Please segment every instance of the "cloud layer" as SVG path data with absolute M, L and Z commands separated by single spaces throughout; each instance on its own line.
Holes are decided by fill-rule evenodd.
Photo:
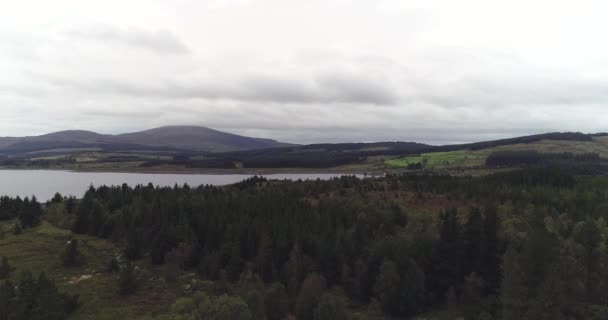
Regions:
M 596 39 L 608 25 L 599 13 L 608 6 L 599 1 L 577 8 L 547 1 L 543 7 L 519 1 L 492 7 L 482 0 L 457 2 L 380 0 L 368 3 L 339 0 L 298 2 L 273 0 L 175 1 L 169 5 L 163 1 L 94 1 L 84 5 L 62 0 L 46 5 L 27 0 L 7 6 L 7 18 L 0 22 L 0 135 L 27 135 L 74 128 L 116 133 L 172 124 L 204 125 L 221 130 L 300 143 L 321 142 L 399 140 L 441 143 L 465 142 L 552 131 L 605 131 L 608 117 L 605 107 L 608 101 L 608 47 Z

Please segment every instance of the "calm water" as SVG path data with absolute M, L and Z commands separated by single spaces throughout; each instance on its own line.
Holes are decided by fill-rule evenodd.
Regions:
M 132 186 L 139 184 L 146 184 L 150 183 L 160 186 L 170 186 L 186 183 L 193 187 L 201 185 L 224 185 L 234 183 L 253 176 L 254 175 L 234 174 L 221 175 L 207 174 L 162 174 L 79 172 L 40 170 L 0 170 L 0 195 L 19 196 L 23 197 L 35 195 L 39 200 L 44 201 L 49 200 L 57 191 L 66 196 L 70 195 L 81 197 L 90 185 L 98 186 L 105 185 L 121 185 L 125 183 Z M 341 174 L 275 174 L 264 176 L 270 179 L 290 179 L 294 180 L 301 179 L 328 179 L 341 176 Z

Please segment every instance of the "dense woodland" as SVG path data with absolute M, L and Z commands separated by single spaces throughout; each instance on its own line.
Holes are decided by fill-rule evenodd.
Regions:
M 457 177 L 437 175 L 403 175 L 364 179 L 345 177 L 324 181 L 270 181 L 257 177 L 226 187 L 213 186 L 160 188 L 152 186 L 91 187 L 81 200 L 56 197 L 44 206 L 62 206 L 64 222 L 75 233 L 110 239 L 125 251 L 108 264 L 108 272 L 120 272 L 120 293 L 129 294 L 137 290 L 136 272 L 129 261 L 145 261 L 153 265 L 165 265 L 168 279 L 181 271 L 195 271 L 212 285 L 175 302 L 170 319 L 283 319 L 291 313 L 299 320 L 351 319 L 353 310 L 378 310 L 385 315 L 403 319 L 436 310 L 448 310 L 467 319 L 608 319 L 608 177 L 576 176 L 560 169 L 531 168 L 479 177 Z M 18 217 L 22 228 L 34 227 L 44 212 L 37 200 L 1 198 L 0 215 L 3 219 Z M 65 264 L 77 263 L 77 242 L 66 247 Z M 366 313 L 356 313 L 363 319 Z
M 502 167 L 525 166 L 536 166 L 541 165 L 545 166 L 549 165 L 566 164 L 571 163 L 569 164 L 580 166 L 587 166 L 590 164 L 598 164 L 603 161 L 597 153 L 585 153 L 581 154 L 565 153 L 542 153 L 532 150 L 529 151 L 501 151 L 490 154 L 486 160 L 486 165 L 490 167 Z

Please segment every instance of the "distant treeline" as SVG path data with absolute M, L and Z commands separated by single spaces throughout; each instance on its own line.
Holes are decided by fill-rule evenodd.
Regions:
M 171 160 L 164 161 L 160 160 L 148 161 L 140 166 L 147 167 L 161 165 L 181 165 L 194 168 L 214 168 L 225 169 L 242 167 L 247 168 L 327 168 L 362 162 L 371 156 L 385 155 L 390 156 L 400 156 L 432 152 L 444 152 L 469 149 L 476 150 L 521 143 L 530 143 L 542 140 L 589 141 L 593 138 L 587 134 L 566 132 L 568 133 L 551 133 L 476 143 L 440 146 L 432 146 L 424 144 L 400 142 L 360 143 L 325 144 L 317 144 L 283 148 L 254 150 L 214 154 L 204 154 L 209 159 L 197 160 L 193 159 L 201 154 L 182 152 Z
M 478 150 L 501 146 L 516 144 L 527 144 L 544 140 L 571 141 L 592 141 L 593 137 L 590 135 L 577 132 L 553 132 L 555 133 L 550 133 L 534 135 L 512 138 L 489 141 L 466 144 L 442 146 L 438 147 L 433 151 L 450 151 L 466 149 Z
M 527 150 L 523 151 L 500 151 L 490 154 L 486 160 L 486 165 L 490 167 L 503 167 L 529 165 L 563 164 L 574 163 L 580 164 L 587 163 L 599 163 L 601 160 L 600 156 L 596 153 L 590 153 L 576 154 L 568 152 L 562 153 L 542 153 L 532 150 Z
M 134 156 L 113 156 L 96 162 L 111 162 L 142 161 L 141 167 L 150 167 L 164 165 L 175 165 L 193 168 L 210 168 L 223 169 L 246 168 L 329 168 L 343 165 L 360 163 L 372 156 L 403 156 L 433 152 L 445 152 L 461 150 L 477 150 L 507 145 L 536 142 L 542 140 L 583 141 L 592 141 L 592 135 L 568 132 L 564 133 L 550 133 L 498 140 L 466 144 L 435 146 L 420 143 L 402 142 L 315 144 L 310 145 L 220 153 L 199 152 L 159 147 L 144 147 L 158 155 L 174 155 L 172 160 L 148 160 L 144 157 Z M 0 156 L 0 165 L 20 167 L 28 166 L 37 167 L 50 167 L 60 165 L 70 165 L 75 163 L 74 159 L 45 160 L 32 160 L 25 153 L 47 147 L 49 151 L 42 153 L 36 153 L 38 157 L 46 155 L 63 154 L 59 151 L 55 151 L 51 149 L 98 148 L 106 152 L 130 151 L 142 150 L 142 146 L 123 144 L 109 144 L 101 143 L 93 145 L 89 144 L 65 143 L 25 142 L 8 147 Z
M 42 212 L 42 207 L 35 197 L 22 199 L 19 197 L 14 198 L 5 196 L 1 196 L 0 199 L 0 220 L 7 220 L 19 217 L 20 225 L 25 228 L 32 227 L 38 225 Z

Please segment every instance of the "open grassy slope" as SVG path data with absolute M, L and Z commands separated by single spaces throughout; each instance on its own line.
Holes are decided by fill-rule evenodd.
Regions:
M 434 168 L 457 167 L 474 167 L 483 165 L 485 160 L 485 156 L 479 153 L 466 151 L 452 151 L 448 152 L 425 153 L 420 155 L 415 155 L 407 157 L 387 160 L 386 163 L 392 166 L 401 167 L 406 167 L 410 165 L 414 165 L 419 163 L 426 168 L 434 169 Z
M 30 270 L 35 275 L 44 272 L 55 281 L 60 291 L 80 295 L 81 306 L 68 318 L 75 320 L 95 320 L 142 319 L 148 316 L 162 315 L 183 291 L 184 283 L 191 281 L 186 274 L 174 283 L 168 283 L 158 276 L 160 271 L 149 268 L 144 263 L 139 264 L 141 270 L 140 289 L 133 295 L 124 298 L 118 294 L 117 275 L 104 271 L 106 261 L 119 251 L 109 241 L 85 236 L 74 236 L 79 240 L 81 253 L 86 257 L 83 266 L 69 268 L 63 267 L 60 261 L 60 254 L 72 232 L 58 228 L 45 221 L 38 227 L 26 230 L 20 235 L 13 235 L 10 231 L 14 222 L 0 222 L 5 239 L 0 239 L 0 256 L 6 256 L 17 270 L 11 275 L 13 281 L 17 281 L 20 270 Z

